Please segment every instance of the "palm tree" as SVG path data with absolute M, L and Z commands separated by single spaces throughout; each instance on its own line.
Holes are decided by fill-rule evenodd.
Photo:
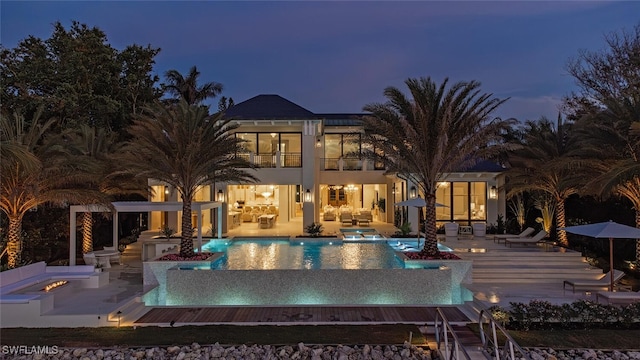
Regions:
M 565 202 L 568 197 L 578 192 L 583 178 L 578 171 L 580 163 L 576 158 L 573 144 L 568 129 L 559 116 L 557 128 L 548 120 L 544 117 L 537 121 L 527 121 L 521 142 L 523 146 L 516 150 L 509 153 L 508 157 L 511 168 L 507 173 L 509 189 L 508 196 L 528 191 L 541 193 L 547 208 L 555 208 L 555 217 L 558 241 L 564 246 L 568 246 L 566 231 L 559 229 L 565 227 Z M 549 200 L 544 194 L 549 194 Z
M 622 100 L 624 101 L 606 101 L 606 109 L 593 115 L 584 117 L 576 123 L 581 140 L 580 147 L 582 155 L 597 160 L 591 168 L 591 180 L 587 185 L 586 189 L 600 196 L 618 195 L 628 199 L 634 207 L 636 227 L 640 228 L 640 119 L 640 101 Z M 640 239 L 636 239 L 636 261 L 640 261 Z
M 447 89 L 448 79 L 438 86 L 431 78 L 409 79 L 405 81 L 412 98 L 408 98 L 398 89 L 392 86 L 385 89 L 384 94 L 389 102 L 365 105 L 364 110 L 372 114 L 363 118 L 364 128 L 362 156 L 384 164 L 389 171 L 396 173 L 417 185 L 425 197 L 426 203 L 425 231 L 426 239 L 423 251 L 429 255 L 437 254 L 435 199 L 437 184 L 442 178 L 442 174 L 470 167 L 480 160 L 489 158 L 498 154 L 501 147 L 501 133 L 511 126 L 513 121 L 490 117 L 492 112 L 507 100 L 493 99 L 491 94 L 479 92 L 480 83 L 475 81 L 467 82 L 457 82 Z
M 221 93 L 223 88 L 222 84 L 211 82 L 198 86 L 197 81 L 200 73 L 195 66 L 192 66 L 186 78 L 176 70 L 170 70 L 165 73 L 167 83 L 163 85 L 166 92 L 173 96 L 176 101 L 184 100 L 190 105 L 200 104 L 206 99 L 215 97 Z
M 120 145 L 116 140 L 119 135 L 101 128 L 97 128 L 84 124 L 78 128 L 69 132 L 69 137 L 75 146 L 76 156 L 81 157 L 94 163 L 94 167 L 89 175 L 94 177 L 93 182 L 96 186 L 96 197 L 91 203 L 99 203 L 108 207 L 115 196 L 136 194 L 144 196 L 148 194 L 146 182 L 127 174 L 118 171 L 119 160 L 113 156 Z M 84 212 L 82 216 L 82 250 L 84 254 L 93 251 L 93 239 L 92 235 L 93 219 L 93 212 Z
M 0 187 L 0 207 L 9 219 L 8 236 L 8 268 L 14 268 L 19 264 L 21 252 L 22 221 L 27 211 L 45 203 L 64 204 L 71 201 L 85 201 L 95 196 L 95 192 L 85 186 L 91 182 L 86 176 L 90 171 L 90 164 L 82 161 L 69 161 L 68 143 L 46 136 L 48 132 L 55 123 L 55 119 L 41 120 L 42 109 L 39 109 L 30 121 L 26 121 L 22 114 L 15 113 L 11 116 L 0 115 L 1 144 L 3 148 L 7 146 L 15 150 L 6 152 L 7 157 L 3 158 L 0 166 L 2 173 L 2 183 Z
M 189 104 L 183 100 L 175 106 L 166 106 L 158 103 L 147 109 L 128 130 L 132 138 L 122 149 L 121 161 L 127 168 L 126 172 L 144 179 L 155 179 L 166 183 L 176 188 L 183 201 L 180 255 L 184 257 L 194 256 L 192 235 L 191 204 L 197 188 L 216 182 L 241 181 L 256 181 L 255 176 L 240 168 L 255 168 L 249 162 L 234 155 L 241 150 L 242 140 L 235 137 L 232 132 L 238 125 L 231 125 L 231 120 L 223 119 L 221 114 L 209 116 L 208 107 Z

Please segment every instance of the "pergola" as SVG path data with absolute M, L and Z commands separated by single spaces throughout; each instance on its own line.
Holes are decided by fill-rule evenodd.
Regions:
M 77 252 L 76 245 L 76 217 L 77 213 L 92 212 L 113 212 L 114 217 L 113 226 L 113 246 L 118 247 L 118 213 L 123 212 L 149 212 L 153 211 L 174 212 L 182 211 L 183 202 L 167 202 L 131 201 L 129 202 L 112 202 L 112 208 L 102 205 L 76 205 L 70 206 L 70 236 L 69 265 L 75 265 Z M 202 242 L 202 211 L 218 208 L 217 225 L 217 237 L 222 238 L 222 202 L 204 201 L 206 202 L 192 202 L 191 206 L 192 212 L 197 213 L 198 224 L 196 224 L 197 229 L 198 249 L 201 252 Z

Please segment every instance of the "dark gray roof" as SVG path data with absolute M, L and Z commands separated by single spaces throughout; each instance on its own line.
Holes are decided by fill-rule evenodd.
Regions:
M 494 162 L 495 161 L 482 160 L 472 167 L 468 169 L 464 170 L 461 171 L 466 172 L 502 172 L 507 170 L 503 166 L 498 163 Z
M 361 117 L 367 114 L 362 113 L 326 113 L 324 114 L 315 114 L 319 117 L 325 119 L 324 124 L 326 126 L 361 126 L 362 122 Z
M 318 119 L 318 115 L 278 95 L 259 95 L 237 104 L 229 108 L 225 113 L 225 117 L 229 118 L 251 120 L 282 120 L 305 119 Z

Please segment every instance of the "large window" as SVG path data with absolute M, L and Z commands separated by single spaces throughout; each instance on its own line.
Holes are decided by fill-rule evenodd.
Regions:
M 470 223 L 474 221 L 486 221 L 486 209 L 487 187 L 485 182 L 440 182 L 436 194 L 436 202 L 446 206 L 436 208 L 436 221 L 442 222 L 453 221 L 464 223 Z
M 254 162 L 262 167 L 276 167 L 276 152 L 280 151 L 281 155 L 280 162 L 280 167 L 302 167 L 302 137 L 301 133 L 287 133 L 271 132 L 269 133 L 236 133 L 236 136 L 245 141 L 244 145 L 245 153 L 238 155 L 246 157 L 248 161 L 250 152 L 254 155 Z
M 360 157 L 359 155 L 355 156 L 351 153 L 359 154 L 361 145 L 360 134 L 356 133 L 346 133 L 342 134 L 324 134 L 324 170 L 338 170 L 338 161 L 341 157 L 343 161 L 344 170 L 358 170 L 361 166 Z

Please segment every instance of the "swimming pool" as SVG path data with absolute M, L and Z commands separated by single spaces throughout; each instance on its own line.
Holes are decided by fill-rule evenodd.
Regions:
M 332 269 L 380 269 L 403 268 L 403 262 L 396 256 L 393 248 L 383 242 L 356 243 L 328 242 L 314 242 L 279 240 L 242 240 L 229 242 L 225 245 L 218 243 L 209 243 L 203 246 L 203 251 L 210 251 L 215 250 L 225 252 L 225 256 L 216 261 L 211 263 L 211 268 L 218 270 L 278 270 L 289 269 L 293 270 Z
M 144 286 L 156 284 L 156 288 L 143 297 L 145 304 L 155 306 L 199 305 L 267 306 L 274 305 L 327 305 L 394 304 L 402 305 L 459 303 L 462 299 L 460 281 L 470 269 L 457 270 L 456 266 L 464 264 L 459 260 L 452 267 L 445 263 L 427 263 L 406 260 L 386 241 L 369 241 L 345 242 L 338 240 L 329 241 L 314 239 L 270 239 L 214 240 L 203 246 L 203 250 L 217 253 L 216 258 L 198 262 L 144 262 Z

